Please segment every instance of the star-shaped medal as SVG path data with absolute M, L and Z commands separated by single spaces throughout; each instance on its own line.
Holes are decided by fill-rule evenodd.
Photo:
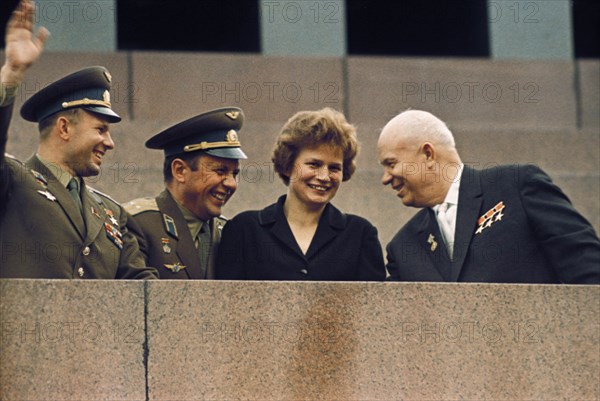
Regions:
M 41 191 L 43 190 L 38 190 L 37 192 L 44 196 L 49 200 L 51 201 L 55 201 L 56 199 L 57 198 L 48 191 L 49 190 Z

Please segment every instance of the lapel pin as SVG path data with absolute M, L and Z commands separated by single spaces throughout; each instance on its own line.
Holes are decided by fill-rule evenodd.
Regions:
M 186 268 L 186 266 L 181 264 L 178 262 L 174 264 L 164 264 L 165 267 L 170 270 L 174 273 L 177 273 L 182 270 Z
M 427 241 L 431 246 L 430 248 L 433 253 L 437 248 L 437 244 L 438 245 L 433 234 L 429 234 Z

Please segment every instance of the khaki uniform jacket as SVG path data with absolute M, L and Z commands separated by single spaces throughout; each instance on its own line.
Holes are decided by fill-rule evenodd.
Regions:
M 136 279 L 157 278 L 156 269 L 147 268 L 136 239 L 126 228 L 128 215 L 119 204 L 107 196 L 88 187 L 83 182 L 82 193 L 83 215 L 73 201 L 68 191 L 37 157 L 33 156 L 25 163 L 4 155 L 8 123 L 13 106 L 0 107 L 0 168 L 2 172 L 0 194 L 1 213 L 0 218 L 0 278 L 25 278 Z
M 212 279 L 216 276 L 214 270 L 216 253 L 221 237 L 221 231 L 227 220 L 222 217 L 213 218 L 210 222 L 212 238 L 209 254 L 207 272 L 202 269 L 198 252 L 184 217 L 169 191 L 165 190 L 155 198 L 141 198 L 133 200 L 123 205 L 134 217 L 129 224 L 129 228 L 136 236 L 147 263 L 158 268 L 160 279 Z

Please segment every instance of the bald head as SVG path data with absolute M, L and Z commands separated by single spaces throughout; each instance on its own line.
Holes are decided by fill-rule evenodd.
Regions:
M 456 150 L 453 135 L 444 122 L 430 113 L 418 110 L 408 110 L 398 115 L 388 122 L 382 131 L 378 141 L 378 159 L 384 170 L 382 178 L 382 184 L 391 186 L 405 205 L 416 207 L 428 207 L 441 203 L 444 199 L 451 184 L 457 176 L 461 162 L 460 158 Z
M 444 122 L 429 112 L 418 110 L 408 110 L 399 114 L 388 122 L 382 130 L 380 138 L 389 141 L 400 141 L 418 146 L 426 141 L 437 146 L 448 146 L 454 148 L 455 144 L 453 135 Z

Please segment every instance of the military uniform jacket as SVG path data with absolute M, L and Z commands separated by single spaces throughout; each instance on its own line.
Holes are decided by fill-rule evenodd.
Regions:
M 211 219 L 210 223 L 212 238 L 208 259 L 208 268 L 206 272 L 202 269 L 198 252 L 185 219 L 178 206 L 169 191 L 166 189 L 155 198 L 141 198 L 128 202 L 123 206 L 134 216 L 128 227 L 136 236 L 148 264 L 157 267 L 161 279 L 214 279 L 214 259 L 221 237 L 221 231 L 227 220 L 221 216 Z
M 2 155 L 0 162 L 2 184 L 0 190 L 0 196 L 3 212 L 0 216 L 0 278 L 89 278 L 108 279 L 121 278 L 125 279 L 156 278 L 156 271 L 152 268 L 147 268 L 135 238 L 126 228 L 128 215 L 120 205 L 105 195 L 82 184 L 83 216 L 71 198 L 68 191 L 35 155 L 24 163 L 4 155 L 8 123 L 12 106 L 0 107 L 0 139 Z
M 386 276 L 382 249 L 374 226 L 362 217 L 342 213 L 330 203 L 326 206 L 319 221 L 317 230 L 305 255 L 299 247 L 289 226 L 282 207 L 287 196 L 283 195 L 277 202 L 260 211 L 248 211 L 235 216 L 224 228 L 222 241 L 218 251 L 217 279 L 250 280 L 308 280 L 331 281 L 383 281 Z
M 532 165 L 512 165 L 496 167 L 480 171 L 465 166 L 460 184 L 455 236 L 454 259 L 450 260 L 433 211 L 429 208 L 421 210 L 402 228 L 387 246 L 388 268 L 391 280 L 408 281 L 484 282 L 505 283 L 600 283 L 600 242 L 591 224 L 575 210 L 566 196 L 541 169 Z

